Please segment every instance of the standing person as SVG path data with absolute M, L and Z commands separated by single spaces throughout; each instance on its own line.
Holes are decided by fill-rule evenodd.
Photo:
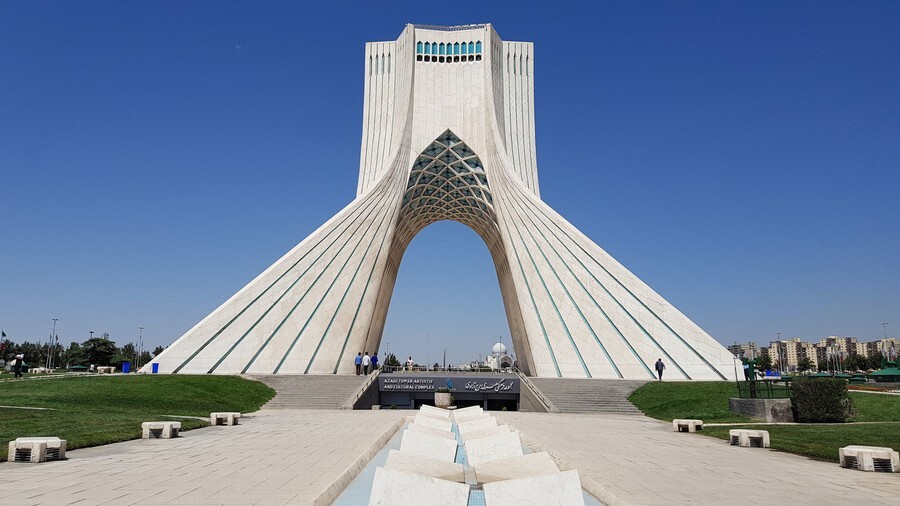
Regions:
M 377 352 L 372 354 L 371 361 L 372 371 L 374 372 L 378 367 L 378 361 Z
M 371 358 L 369 356 L 368 352 L 366 351 L 364 357 L 363 355 L 361 364 L 363 369 L 363 373 L 368 376 L 369 371 L 369 367 L 371 362 Z
M 406 365 L 407 371 L 411 371 L 413 367 L 414 363 L 414 362 L 411 356 L 410 355 L 406 363 Z
M 357 376 L 361 374 L 362 356 L 362 352 L 359 352 L 355 359 L 354 364 L 355 362 L 355 373 Z
M 665 368 L 666 367 L 661 358 L 659 358 L 655 364 L 655 368 L 658 374 L 659 381 L 661 381 L 662 380 L 663 372 Z
M 17 354 L 13 363 L 13 370 L 16 379 L 22 377 L 22 370 L 24 363 L 24 354 Z

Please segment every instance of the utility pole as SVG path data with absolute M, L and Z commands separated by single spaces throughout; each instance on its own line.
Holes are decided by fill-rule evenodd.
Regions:
M 46 367 L 48 370 L 51 366 L 51 347 L 53 347 L 54 338 L 56 334 L 56 324 L 59 318 L 52 318 L 53 324 L 50 339 L 48 342 L 48 352 L 46 362 Z
M 136 363 L 136 372 L 140 367 L 140 362 L 143 350 L 142 339 L 142 332 L 144 327 L 140 326 L 139 329 L 139 343 L 137 352 Z
M 886 333 L 886 325 L 889 323 L 885 322 L 882 322 L 881 324 L 883 328 L 883 338 L 885 339 L 887 338 Z

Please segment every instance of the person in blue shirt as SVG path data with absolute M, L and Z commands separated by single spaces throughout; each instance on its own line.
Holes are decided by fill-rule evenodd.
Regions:
M 373 371 L 377 370 L 378 366 L 378 360 L 377 353 L 373 353 L 371 360 L 372 371 Z
M 362 352 L 359 352 L 357 356 L 355 358 L 355 371 L 356 375 L 360 375 L 361 373 L 362 359 Z

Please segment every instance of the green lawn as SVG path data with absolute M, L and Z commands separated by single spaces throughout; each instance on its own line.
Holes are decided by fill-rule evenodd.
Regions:
M 749 418 L 729 412 L 728 399 L 732 397 L 738 397 L 737 388 L 734 382 L 661 382 L 657 381 L 647 383 L 631 394 L 629 400 L 650 417 L 670 421 L 676 418 L 700 419 L 707 423 L 749 421 Z
M 33 410 L 0 408 L 0 460 L 6 459 L 8 441 L 25 436 L 55 436 L 66 440 L 70 449 L 140 438 L 140 422 L 155 420 L 177 420 L 182 422 L 182 429 L 187 430 L 208 425 L 202 420 L 175 417 L 171 415 L 207 417 L 213 411 L 253 412 L 274 396 L 274 391 L 263 384 L 232 376 L 136 375 L 131 376 L 84 376 L 56 379 L 9 381 L 0 381 L 0 405 L 53 408 L 48 410 Z
M 900 450 L 900 396 L 855 392 L 850 392 L 857 413 L 852 422 L 879 422 L 872 423 L 773 425 L 756 425 L 752 427 L 770 431 L 772 448 L 823 460 L 838 461 L 838 448 L 852 444 L 859 445 L 890 447 Z M 700 418 L 706 423 L 732 423 L 736 425 L 721 427 L 704 427 L 701 434 L 728 440 L 728 429 L 737 427 L 750 419 L 731 413 L 728 409 L 728 398 L 738 396 L 734 382 L 650 382 L 634 392 L 628 399 L 649 416 L 661 420 L 669 421 L 675 418 Z

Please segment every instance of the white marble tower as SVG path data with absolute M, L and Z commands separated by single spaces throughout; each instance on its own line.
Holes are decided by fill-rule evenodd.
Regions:
M 468 225 L 485 241 L 495 264 L 518 366 L 531 376 L 551 377 L 651 379 L 657 358 L 667 363 L 666 378 L 715 380 L 735 378 L 732 354 L 540 199 L 535 150 L 533 91 L 534 56 L 532 43 L 502 41 L 490 24 L 445 27 L 408 25 L 396 41 L 367 43 L 365 57 L 365 100 L 357 198 L 156 357 L 160 373 L 199 373 L 316 374 L 353 373 L 353 357 L 361 350 L 378 350 L 399 266 L 411 238 L 434 221 L 454 220 Z

